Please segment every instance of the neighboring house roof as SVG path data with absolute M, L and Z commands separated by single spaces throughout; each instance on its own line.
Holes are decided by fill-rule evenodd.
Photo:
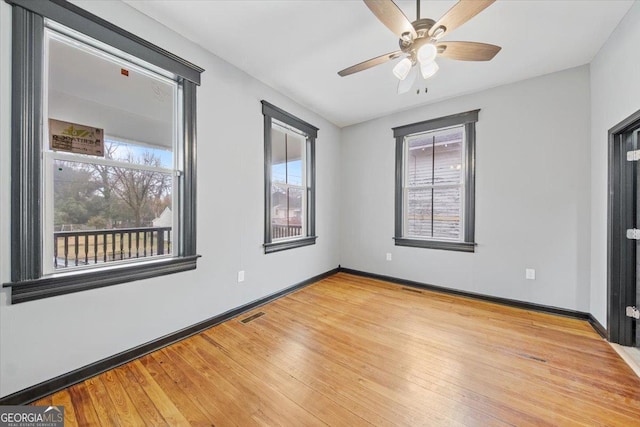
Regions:
M 159 217 L 154 219 L 153 220 L 152 222 L 154 227 L 171 227 L 173 224 L 173 217 L 171 209 L 168 207 L 166 207 Z

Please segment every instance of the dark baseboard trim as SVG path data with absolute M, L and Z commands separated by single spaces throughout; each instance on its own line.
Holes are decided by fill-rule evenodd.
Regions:
M 566 309 L 499 297 L 491 296 L 459 290 L 403 279 L 360 271 L 342 267 L 338 271 L 359 276 L 371 278 L 412 287 L 443 293 L 471 298 L 513 307 L 568 317 L 588 321 L 600 335 L 602 330 L 606 331 L 590 313 Z M 601 330 L 598 330 L 593 322 L 595 322 Z
M 198 323 L 141 345 L 69 372 L 14 393 L 0 398 L 0 405 L 22 405 L 30 403 L 63 389 L 138 358 L 205 330 L 220 323 L 231 319 L 243 313 L 270 302 L 325 278 L 335 274 L 341 269 L 334 269 L 310 278 L 287 288 Z
M 593 328 L 603 339 L 608 340 L 608 335 L 607 330 L 593 315 L 589 313 L 588 321 L 589 323 Z

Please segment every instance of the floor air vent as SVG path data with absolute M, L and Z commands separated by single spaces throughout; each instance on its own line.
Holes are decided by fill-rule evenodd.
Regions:
M 241 320 L 242 323 L 248 323 L 266 314 L 263 312 L 259 312 L 257 313 L 252 315 L 246 318 Z

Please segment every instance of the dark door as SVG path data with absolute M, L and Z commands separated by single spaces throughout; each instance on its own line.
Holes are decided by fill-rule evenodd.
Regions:
M 636 240 L 636 253 L 635 262 L 636 266 L 635 271 L 635 306 L 637 310 L 640 309 L 640 240 Z M 634 205 L 636 214 L 635 215 L 635 228 L 640 230 L 640 161 L 638 161 L 635 169 L 636 175 L 636 182 L 634 194 L 635 196 L 635 201 Z M 631 319 L 633 324 L 632 326 L 635 330 L 635 346 L 640 348 L 640 322 L 636 319 Z M 640 149 L 640 129 L 634 129 L 631 133 L 633 147 L 636 150 Z
M 609 166 L 608 241 L 607 255 L 608 259 L 608 279 L 607 337 L 609 341 L 626 346 L 640 346 L 640 320 L 633 319 L 635 312 L 632 307 L 640 308 L 640 234 L 640 163 L 639 154 L 640 146 L 640 110 L 609 130 Z

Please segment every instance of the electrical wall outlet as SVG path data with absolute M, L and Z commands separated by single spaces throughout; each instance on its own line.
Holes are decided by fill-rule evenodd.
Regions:
M 386 253 L 386 261 L 391 261 L 392 259 L 392 254 L 390 253 Z
M 243 282 L 245 279 L 245 271 L 243 270 L 239 271 L 238 272 L 237 279 L 238 283 Z
M 535 269 L 534 269 L 529 268 L 525 269 L 525 278 L 528 280 L 535 280 L 535 278 L 536 274 Z

